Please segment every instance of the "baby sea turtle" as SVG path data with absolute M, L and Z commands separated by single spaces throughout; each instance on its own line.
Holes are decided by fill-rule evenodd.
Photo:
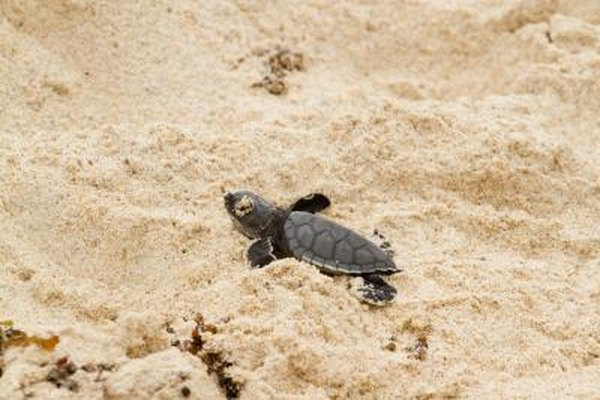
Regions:
M 401 272 L 392 259 L 391 254 L 365 238 L 343 226 L 316 214 L 331 205 L 329 199 L 322 194 L 312 193 L 297 200 L 285 209 L 275 206 L 254 193 L 243 190 L 224 194 L 225 206 L 237 230 L 249 238 L 255 239 L 247 251 L 247 258 L 253 268 L 260 268 L 277 259 L 293 257 L 316 266 L 325 274 L 347 274 L 362 278 L 362 283 L 357 289 L 360 299 L 370 304 L 381 305 L 391 302 L 397 293 L 396 289 L 387 283 L 381 276 Z

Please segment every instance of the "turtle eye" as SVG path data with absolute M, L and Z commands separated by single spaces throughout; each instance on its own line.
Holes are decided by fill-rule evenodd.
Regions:
M 237 202 L 235 206 L 235 210 L 234 210 L 237 216 L 242 217 L 252 212 L 254 206 L 253 202 L 248 196 L 244 196 L 242 199 Z

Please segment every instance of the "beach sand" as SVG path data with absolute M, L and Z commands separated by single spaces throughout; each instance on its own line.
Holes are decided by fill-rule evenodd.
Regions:
M 600 3 L 596 0 L 350 1 L 337 4 L 321 1 L 161 1 L 117 2 L 84 0 L 18 1 L 0 1 L 0 317 L 28 335 L 61 340 L 53 350 L 5 345 L 1 359 L 0 398 L 68 399 L 195 398 L 287 399 L 600 398 Z M 394 305 L 377 308 L 360 303 L 348 289 L 350 278 L 326 276 L 310 265 L 288 258 L 261 270 L 249 270 L 244 259 L 249 241 L 233 229 L 223 206 L 221 189 L 249 188 L 282 206 L 309 192 L 324 192 L 334 204 L 323 214 L 367 236 L 377 228 L 392 244 L 403 272 L 388 279 L 400 291 Z

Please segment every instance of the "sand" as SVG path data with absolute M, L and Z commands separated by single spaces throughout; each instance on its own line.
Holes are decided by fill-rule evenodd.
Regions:
M 4 349 L 0 398 L 170 399 L 179 398 L 215 399 L 238 394 L 241 399 L 552 398 L 600 398 L 600 3 L 596 0 L 350 1 L 337 4 L 321 1 L 160 1 L 0 1 L 0 317 L 29 335 L 61 338 L 52 352 L 35 345 Z M 249 241 L 234 231 L 222 205 L 221 188 L 250 188 L 282 206 L 311 191 L 326 193 L 334 204 L 324 215 L 368 236 L 376 228 L 391 242 L 404 272 L 388 279 L 400 292 L 395 304 L 377 309 L 360 303 L 348 289 L 349 278 L 324 276 L 311 266 L 288 258 L 261 270 L 249 270 L 243 257 Z M 273 72 L 268 61 L 280 48 L 301 54 L 301 67 Z

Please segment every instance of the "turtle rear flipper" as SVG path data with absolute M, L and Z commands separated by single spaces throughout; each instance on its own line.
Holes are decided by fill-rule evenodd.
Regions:
M 331 202 L 325 195 L 318 193 L 311 193 L 311 194 L 304 196 L 299 199 L 290 207 L 290 211 L 302 211 L 312 213 L 314 214 L 323 210 L 330 206 Z
M 267 265 L 271 262 L 277 259 L 274 253 L 274 247 L 270 237 L 255 240 L 252 244 L 248 249 L 247 254 L 247 258 L 249 262 L 251 267 L 256 268 L 261 268 Z
M 377 274 L 366 274 L 361 276 L 363 282 L 355 288 L 360 300 L 372 305 L 380 306 L 385 305 L 393 301 L 398 291 Z

